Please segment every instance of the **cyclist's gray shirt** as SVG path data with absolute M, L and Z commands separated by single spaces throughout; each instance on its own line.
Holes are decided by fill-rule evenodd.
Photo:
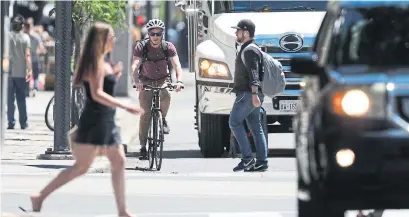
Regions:
M 26 77 L 27 67 L 26 60 L 25 56 L 27 48 L 31 48 L 30 39 L 29 35 L 21 31 L 20 32 L 16 32 L 10 31 L 9 46 L 10 68 L 10 76 L 12 77 L 19 78 L 23 77 L 22 78 Z

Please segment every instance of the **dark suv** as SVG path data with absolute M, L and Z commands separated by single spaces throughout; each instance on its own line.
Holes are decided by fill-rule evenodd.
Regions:
M 300 106 L 293 123 L 296 140 L 296 153 L 298 177 L 298 205 L 299 217 L 337 217 L 344 216 L 344 211 L 366 209 L 409 209 L 409 1 L 356 1 L 329 3 L 327 13 L 320 28 L 311 56 L 291 59 L 291 69 L 296 73 L 306 77 Z

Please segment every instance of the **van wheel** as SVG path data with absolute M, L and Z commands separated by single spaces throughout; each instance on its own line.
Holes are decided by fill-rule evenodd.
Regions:
M 200 125 L 199 140 L 199 144 L 202 155 L 206 158 L 218 158 L 223 156 L 225 148 L 228 145 L 230 137 L 228 123 L 228 116 L 214 115 L 210 114 L 206 114 L 200 113 Z

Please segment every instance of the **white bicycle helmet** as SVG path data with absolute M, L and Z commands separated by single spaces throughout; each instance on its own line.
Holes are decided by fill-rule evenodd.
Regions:
M 146 25 L 146 29 L 149 30 L 155 28 L 161 28 L 163 30 L 165 29 L 165 25 L 164 22 L 159 19 L 153 19 L 149 21 Z

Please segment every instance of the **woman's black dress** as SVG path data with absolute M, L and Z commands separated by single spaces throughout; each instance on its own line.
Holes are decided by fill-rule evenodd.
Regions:
M 85 107 L 79 121 L 76 135 L 75 142 L 81 144 L 86 144 L 98 146 L 106 146 L 117 145 L 121 144 L 120 130 L 116 124 L 115 121 L 116 108 L 109 107 L 99 103 L 93 99 L 91 93 L 90 86 L 88 82 L 84 81 L 84 85 L 87 97 Z M 109 74 L 104 77 L 103 91 L 111 96 L 115 96 L 115 92 L 116 78 L 114 74 Z

